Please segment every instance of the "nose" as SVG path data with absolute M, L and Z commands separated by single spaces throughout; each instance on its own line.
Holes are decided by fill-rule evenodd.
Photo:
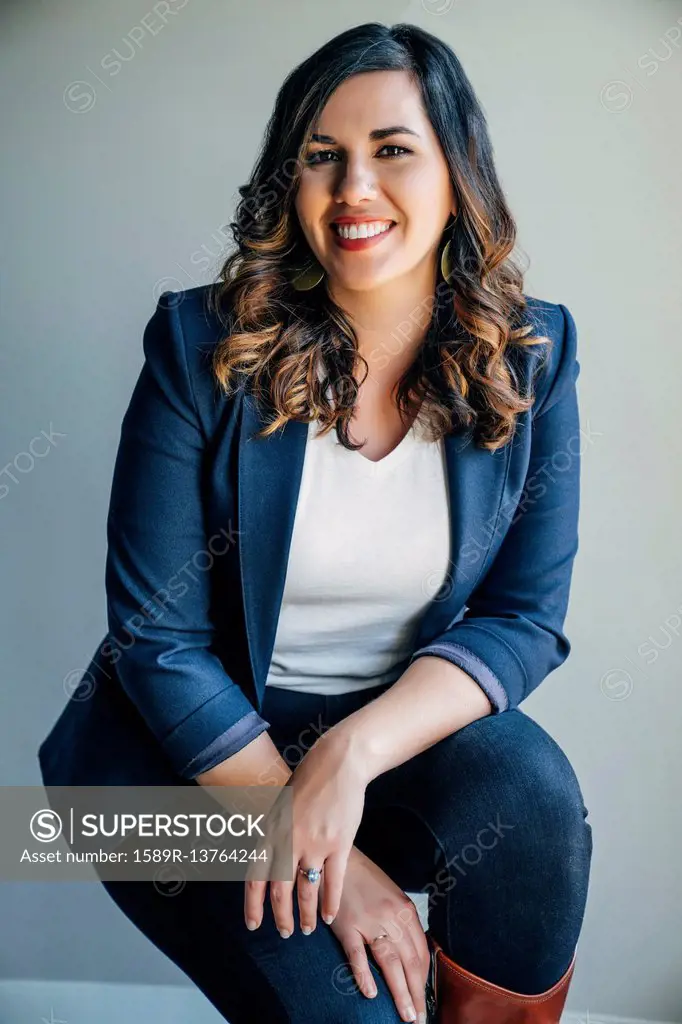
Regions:
M 337 202 L 344 204 L 352 208 L 366 200 L 373 200 L 376 196 L 377 186 L 374 174 L 365 161 L 349 159 L 340 164 L 339 176 L 335 184 L 333 199 Z

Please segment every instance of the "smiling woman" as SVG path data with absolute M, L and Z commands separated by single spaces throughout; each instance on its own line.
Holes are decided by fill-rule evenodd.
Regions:
M 570 653 L 564 625 L 577 540 L 580 456 L 576 324 L 567 308 L 523 295 L 523 275 L 512 259 L 516 229 L 497 178 L 485 118 L 459 60 L 442 41 L 414 26 L 369 24 L 342 32 L 292 71 L 279 91 L 261 151 L 231 223 L 235 244 L 215 285 L 162 295 L 143 337 L 145 361 L 122 426 L 107 523 L 107 638 L 88 670 L 89 700 L 72 700 L 39 752 L 45 784 L 286 786 L 294 824 L 280 832 L 282 806 L 267 819 L 266 838 L 292 862 L 292 878 L 245 879 L 245 885 L 191 880 L 170 898 L 144 881 L 103 880 L 107 890 L 129 918 L 195 982 L 231 1024 L 423 1021 L 428 1008 L 439 1024 L 558 1023 L 570 981 L 586 902 L 592 838 L 577 777 L 559 745 L 518 707 Z M 407 890 L 430 894 L 428 936 Z M 213 549 L 210 542 L 236 520 L 238 544 Z M 190 579 L 180 597 L 164 600 L 183 565 Z M 559 452 L 562 472 L 544 471 Z M 150 595 L 164 595 L 162 615 Z
M 418 79 L 404 70 L 386 70 L 355 74 L 339 85 L 315 120 L 305 150 L 295 204 L 301 229 L 312 251 L 329 276 L 329 290 L 333 300 L 364 323 L 363 294 L 369 292 L 389 303 L 404 274 L 418 275 L 412 292 L 434 293 L 437 251 L 448 219 L 456 217 L 458 206 L 447 160 L 426 111 Z M 377 223 L 382 231 L 370 241 L 356 241 L 353 234 L 346 244 L 337 231 L 329 234 L 329 224 L 355 226 L 368 221 Z M 366 258 L 345 258 L 347 252 L 367 254 Z
M 474 439 L 493 451 L 511 439 L 517 417 L 532 406 L 532 394 L 515 371 L 519 349 L 535 349 L 527 363 L 543 363 L 550 341 L 527 316 L 522 273 L 513 260 L 516 228 L 498 180 L 484 115 L 459 60 L 443 42 L 413 26 L 371 25 L 341 33 L 291 73 L 281 88 L 261 151 L 231 225 L 238 248 L 226 259 L 210 306 L 223 322 L 226 334 L 212 356 L 215 375 L 227 395 L 246 378 L 272 414 L 261 436 L 281 428 L 291 418 L 316 416 L 324 432 L 335 428 L 339 442 L 352 451 L 363 446 L 351 437 L 351 420 L 359 434 L 385 433 L 385 442 L 365 451 L 386 452 L 397 443 L 417 414 L 435 442 L 453 429 L 471 429 Z M 398 340 L 398 352 L 386 362 L 387 336 Z M 362 223 L 379 225 L 379 232 L 359 228 Z M 387 331 L 385 310 L 392 310 Z

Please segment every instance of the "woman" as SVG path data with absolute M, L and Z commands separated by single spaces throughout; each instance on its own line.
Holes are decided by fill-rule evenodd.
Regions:
M 570 653 L 563 627 L 577 542 L 580 450 L 575 323 L 567 308 L 523 295 L 521 273 L 511 260 L 516 231 L 496 175 L 484 116 L 457 58 L 443 42 L 414 26 L 365 24 L 334 38 L 293 71 L 280 89 L 261 153 L 232 223 L 236 243 L 216 286 L 163 294 L 144 334 L 145 362 L 123 423 L 109 509 L 106 581 L 110 630 L 84 677 L 88 699 L 71 701 L 39 751 L 45 784 L 286 785 L 293 789 L 294 881 L 190 882 L 171 900 L 145 881 L 103 883 L 132 922 L 191 977 L 229 1022 L 424 1020 L 429 984 L 435 983 L 438 1021 L 456 1022 L 558 1021 L 571 978 L 587 895 L 592 839 L 578 780 L 561 747 L 518 706 Z M 428 935 L 406 891 L 429 895 Z

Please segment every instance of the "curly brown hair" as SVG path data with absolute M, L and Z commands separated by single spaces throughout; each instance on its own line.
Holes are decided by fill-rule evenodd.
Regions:
M 328 42 L 289 74 L 278 94 L 257 161 L 229 226 L 237 247 L 224 262 L 217 282 L 209 289 L 208 302 L 227 332 L 213 352 L 213 374 L 226 395 L 246 381 L 270 418 L 259 436 L 268 436 L 290 420 L 319 421 L 323 434 L 335 426 L 340 443 L 352 451 L 363 446 L 352 441 L 347 432 L 361 382 L 357 376 L 359 362 L 370 372 L 349 319 L 323 285 L 301 293 L 292 287 L 292 274 L 311 258 L 293 206 L 303 157 L 315 121 L 333 91 L 351 75 L 374 70 L 406 70 L 419 84 L 425 108 L 443 148 L 457 197 L 458 213 L 445 227 L 438 256 L 449 240 L 451 274 L 440 280 L 427 315 L 425 338 L 412 364 L 395 386 L 396 405 L 404 419 L 416 411 L 433 441 L 455 430 L 470 430 L 474 442 L 494 452 L 513 437 L 517 416 L 533 406 L 532 381 L 516 358 L 521 348 L 550 344 L 524 316 L 523 272 L 514 261 L 516 228 L 497 177 L 485 116 L 456 55 L 444 42 L 414 25 L 369 23 L 346 31 Z

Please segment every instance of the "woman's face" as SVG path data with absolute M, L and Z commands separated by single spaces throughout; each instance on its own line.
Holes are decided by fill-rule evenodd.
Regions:
M 456 199 L 444 154 L 423 106 L 418 85 L 404 71 L 381 71 L 357 74 L 344 82 L 331 96 L 314 128 L 313 140 L 302 156 L 304 164 L 295 204 L 301 227 L 310 248 L 329 275 L 330 283 L 343 289 L 367 290 L 409 274 L 414 287 L 415 277 L 433 281 L 436 251 L 449 216 L 457 212 Z M 339 220 L 351 237 L 339 237 Z

